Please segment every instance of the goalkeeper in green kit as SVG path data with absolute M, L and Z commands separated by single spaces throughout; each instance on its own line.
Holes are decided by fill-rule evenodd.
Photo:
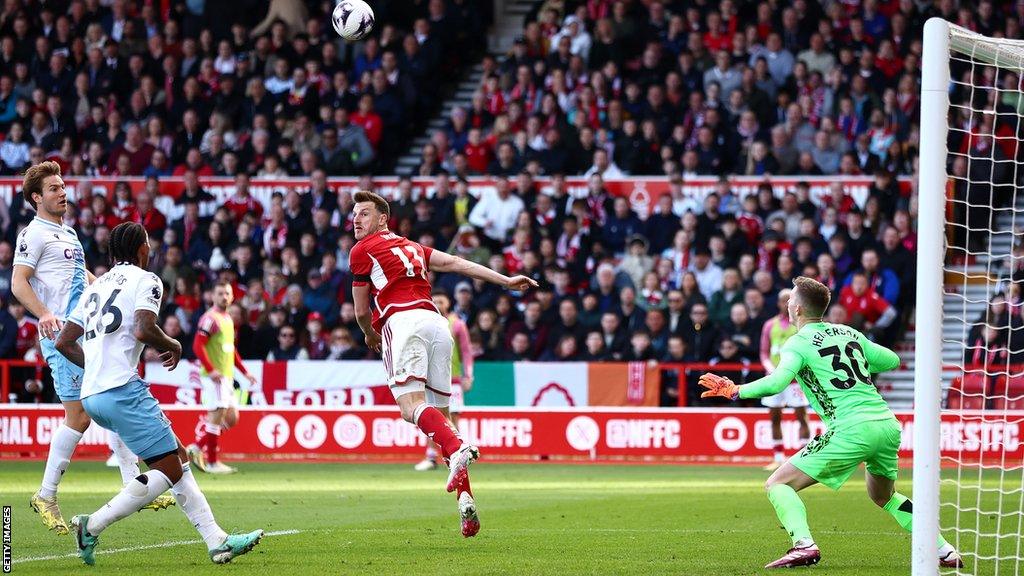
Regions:
M 781 522 L 792 538 L 793 546 L 783 557 L 769 564 L 765 568 L 783 568 L 812 565 L 820 562 L 821 554 L 811 535 L 804 505 L 797 492 L 819 482 L 837 491 L 864 461 L 866 465 L 866 481 L 869 498 L 893 517 L 902 528 L 910 532 L 912 524 L 912 503 L 907 497 L 895 491 L 901 435 L 901 426 L 871 381 L 871 374 L 898 368 L 900 358 L 891 350 L 867 340 L 860 332 L 846 326 L 823 322 L 822 318 L 832 296 L 825 285 L 806 277 L 796 278 L 788 306 L 789 317 L 799 330 L 782 347 L 780 361 L 775 371 L 763 378 L 739 387 L 730 380 L 710 373 L 702 375 L 698 382 L 707 389 L 701 397 L 720 396 L 734 400 L 766 397 L 781 392 L 795 377 L 827 429 L 770 476 L 766 483 L 769 498 Z M 940 567 L 963 567 L 958 551 L 940 536 L 939 545 Z

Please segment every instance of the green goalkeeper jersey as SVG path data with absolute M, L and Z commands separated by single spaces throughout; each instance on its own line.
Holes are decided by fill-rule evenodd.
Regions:
M 815 411 L 830 429 L 848 428 L 862 422 L 894 418 L 892 412 L 873 384 L 871 374 L 894 369 L 899 366 L 899 358 L 894 352 L 869 340 L 857 330 L 842 325 L 820 322 L 806 325 L 783 344 L 777 369 L 769 375 L 739 388 L 740 398 L 759 398 L 779 393 L 796 377 Z

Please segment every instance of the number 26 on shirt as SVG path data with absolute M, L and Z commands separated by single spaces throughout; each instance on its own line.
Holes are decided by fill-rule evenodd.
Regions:
M 396 255 L 405 267 L 407 277 L 414 277 L 418 275 L 426 280 L 426 264 L 423 255 L 418 246 L 406 245 L 404 253 L 400 247 L 392 247 L 391 252 Z M 411 256 L 412 260 L 405 253 L 406 251 Z M 416 267 L 418 263 L 419 271 L 417 272 Z

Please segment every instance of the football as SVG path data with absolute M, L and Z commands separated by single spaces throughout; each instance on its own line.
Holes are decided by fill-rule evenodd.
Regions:
M 370 6 L 364 0 L 343 0 L 335 6 L 332 16 L 332 23 L 335 30 L 343 39 L 350 41 L 357 41 L 362 39 L 372 31 L 374 24 L 374 14 Z

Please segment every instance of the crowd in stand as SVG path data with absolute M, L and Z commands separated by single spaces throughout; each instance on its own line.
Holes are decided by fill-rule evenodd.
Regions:
M 913 184 L 898 179 L 917 170 L 920 33 L 924 19 L 936 13 L 988 34 L 1017 35 L 1020 16 L 986 0 L 969 9 L 947 2 L 805 2 L 651 2 L 550 0 L 539 3 L 511 52 L 501 62 L 484 57 L 485 78 L 470 107 L 453 112 L 448 128 L 433 135 L 416 174 L 432 178 L 426 187 L 401 178 L 391 209 L 394 231 L 507 273 L 531 275 L 542 288 L 522 295 L 452 276 L 434 278 L 436 287 L 453 295 L 453 311 L 468 323 L 477 360 L 649 361 L 759 364 L 762 324 L 778 312 L 776 295 L 800 274 L 819 279 L 835 291 L 829 319 L 853 324 L 887 345 L 899 339 L 914 300 L 917 200 Z M 394 9 L 389 20 L 378 8 L 378 30 L 370 40 L 339 50 L 318 2 L 294 27 L 276 20 L 257 33 L 227 17 L 222 31 L 204 27 L 210 16 L 189 12 L 203 2 L 173 3 L 167 15 L 142 2 L 73 0 L 63 10 L 49 3 L 29 12 L 24 1 L 7 2 L 0 18 L 0 121 L 7 130 L 0 157 L 9 173 L 49 156 L 77 176 L 144 174 L 145 191 L 119 186 L 112 198 L 82 196 L 66 217 L 82 239 L 90 269 L 99 275 L 108 264 L 109 230 L 121 220 L 140 221 L 149 231 L 154 257 L 150 266 L 168 286 L 161 318 L 166 332 L 188 344 L 214 279 L 228 278 L 236 288 L 233 307 L 243 359 L 369 359 L 350 299 L 351 196 L 328 187 L 329 175 L 364 173 L 401 146 L 409 119 L 435 105 L 434 77 L 473 49 L 486 14 L 480 3 L 459 0 L 411 2 L 419 12 Z M 856 202 L 838 182 L 813 202 L 806 182 L 780 194 L 768 184 L 741 198 L 724 175 L 867 175 L 873 184 Z M 670 186 L 649 214 L 635 212 L 627 200 L 609 194 L 604 181 L 626 174 L 663 174 Z M 13 301 L 0 314 L 0 357 L 31 355 L 31 321 Z M 0 219 L 0 293 L 8 303 L 12 239 L 32 213 L 17 197 Z M 250 177 L 307 176 L 310 190 L 276 195 L 266 208 L 249 194 Z M 992 129 L 965 117 L 960 146 L 971 154 L 991 143 Z M 233 176 L 237 192 L 221 206 L 202 188 L 199 176 Z M 166 214 L 153 205 L 166 175 L 182 176 L 186 189 Z M 693 174 L 724 176 L 715 192 L 697 200 L 683 193 L 683 181 Z M 567 194 L 566 175 L 585 175 L 589 194 L 579 199 Z M 471 195 L 467 175 L 494 176 L 494 189 Z M 669 378 L 662 399 L 668 405 L 685 393 Z M 364 175 L 359 186 L 374 189 L 373 179 Z
M 193 172 L 199 175 L 308 176 L 316 166 L 333 175 L 354 175 L 389 169 L 411 132 L 419 128 L 439 103 L 440 88 L 479 50 L 486 36 L 478 34 L 490 16 L 485 4 L 464 0 L 385 0 L 374 3 L 379 26 L 376 35 L 357 46 L 344 43 L 332 29 L 330 17 L 334 2 L 305 0 L 242 0 L 227 2 L 208 0 L 10 0 L 0 9 L 0 148 L 0 174 L 14 174 L 45 157 L 59 162 L 68 176 L 167 176 Z

